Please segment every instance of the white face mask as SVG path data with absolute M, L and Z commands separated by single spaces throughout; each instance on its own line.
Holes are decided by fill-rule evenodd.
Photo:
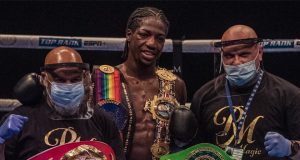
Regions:
M 259 52 L 258 52 L 256 57 L 252 60 L 248 62 L 238 65 L 228 65 L 222 64 L 224 65 L 224 69 L 226 73 L 226 77 L 230 84 L 236 86 L 242 86 L 246 84 L 254 78 L 256 77 L 258 69 L 256 66 L 256 60 L 259 54 Z

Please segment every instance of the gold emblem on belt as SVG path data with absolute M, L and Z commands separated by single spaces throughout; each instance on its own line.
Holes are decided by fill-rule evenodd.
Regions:
M 145 104 L 144 111 L 148 111 L 152 114 L 152 118 L 156 121 L 156 128 L 154 144 L 152 145 L 151 149 L 153 160 L 157 160 L 162 156 L 169 153 L 170 151 L 169 146 L 170 142 L 169 127 L 169 123 L 172 112 L 181 105 L 178 102 L 175 97 L 175 81 L 177 77 L 171 72 L 165 69 L 158 68 L 160 69 L 157 69 L 156 73 L 159 78 L 159 94 L 154 96 L 152 101 L 151 99 L 147 100 Z

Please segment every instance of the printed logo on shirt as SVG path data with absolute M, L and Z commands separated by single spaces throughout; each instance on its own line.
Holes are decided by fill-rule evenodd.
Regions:
M 265 116 L 258 116 L 256 117 L 248 124 L 243 123 L 243 124 L 239 132 L 237 134 L 237 128 L 230 114 L 225 114 L 225 112 L 228 113 L 229 107 L 230 106 L 225 106 L 217 111 L 213 117 L 213 121 L 214 125 L 218 126 L 217 128 L 221 127 L 225 129 L 224 130 L 217 133 L 216 134 L 216 144 L 222 148 L 225 148 L 226 146 L 233 145 L 235 140 L 235 134 L 239 135 L 236 145 L 237 146 L 244 149 L 244 155 L 248 155 L 249 157 L 253 157 L 253 156 L 262 154 L 262 150 L 257 148 L 255 148 L 247 149 L 248 146 L 252 144 L 256 141 L 253 137 L 253 133 L 255 132 L 255 128 L 258 122 L 262 120 Z M 237 121 L 238 124 L 241 119 L 244 112 L 243 107 L 244 106 L 233 106 Z M 246 145 L 241 143 L 243 141 L 244 143 L 246 139 Z M 245 122 L 247 119 L 246 117 Z
M 62 145 L 68 143 L 74 142 L 78 142 L 81 141 L 81 137 L 77 134 L 73 127 L 70 127 L 66 128 L 57 128 L 50 131 L 45 135 L 44 140 L 45 144 L 49 146 L 57 146 Z M 95 138 L 91 138 L 90 141 L 94 141 L 98 139 Z

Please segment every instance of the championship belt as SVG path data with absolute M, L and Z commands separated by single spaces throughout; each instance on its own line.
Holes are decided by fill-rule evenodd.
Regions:
M 184 150 L 171 154 L 162 156 L 160 159 L 161 160 L 196 160 L 194 159 L 201 160 L 235 160 L 230 156 L 223 150 L 217 146 L 207 143 L 200 143 L 202 144 L 195 145 Z
M 107 65 L 102 65 L 100 66 L 94 66 L 93 68 L 94 84 L 94 93 L 96 101 L 96 103 L 100 108 L 105 110 L 107 112 L 113 117 L 115 122 L 117 126 L 120 131 L 124 129 L 127 123 L 128 114 L 127 110 L 121 103 L 121 79 L 120 81 L 121 74 L 119 70 L 111 66 Z
M 81 142 L 77 142 L 69 143 L 51 148 L 40 153 L 28 159 L 29 160 L 67 160 L 84 159 L 111 160 L 115 160 L 116 158 L 115 154 L 113 150 L 110 146 L 105 143 L 98 141 L 79 141 Z
M 169 146 L 170 142 L 169 127 L 170 118 L 172 113 L 175 109 L 179 107 L 179 103 L 177 101 L 175 97 L 175 81 L 177 77 L 172 73 L 166 69 L 158 68 L 156 71 L 156 73 L 159 78 L 159 94 L 154 96 L 153 100 L 147 100 L 145 104 L 144 110 L 149 111 L 152 115 L 153 118 L 156 122 L 156 128 L 154 144 L 151 147 L 152 156 L 154 160 L 158 159 L 163 155 L 168 154 L 170 151 Z

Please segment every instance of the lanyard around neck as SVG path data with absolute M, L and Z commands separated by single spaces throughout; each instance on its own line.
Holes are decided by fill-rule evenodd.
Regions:
M 235 145 L 237 142 L 239 137 L 239 133 L 242 126 L 245 120 L 247 113 L 248 110 L 253 99 L 253 98 L 257 91 L 261 82 L 263 75 L 263 71 L 261 70 L 259 74 L 259 77 L 251 93 L 245 106 L 243 114 L 240 121 L 239 122 L 237 126 L 237 122 L 233 107 L 231 96 L 229 89 L 228 81 L 226 79 L 225 85 L 226 95 L 230 112 L 231 115 L 234 123 L 237 127 L 236 133 L 235 136 Z

